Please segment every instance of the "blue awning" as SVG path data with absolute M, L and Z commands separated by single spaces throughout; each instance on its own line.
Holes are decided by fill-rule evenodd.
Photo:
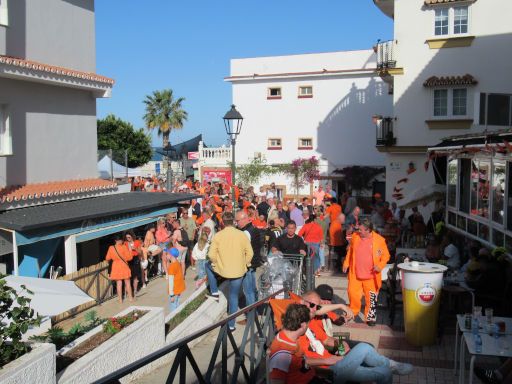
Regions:
M 73 235 L 77 235 L 77 242 L 81 242 L 104 236 L 113 233 L 140 226 L 155 221 L 158 217 L 163 216 L 169 213 L 178 211 L 176 207 L 171 207 L 154 211 L 150 213 L 138 215 L 137 214 L 121 216 L 116 220 L 105 220 L 100 222 L 90 221 L 83 223 L 79 226 L 59 230 L 56 227 L 41 229 L 27 233 L 15 232 L 16 238 L 16 242 L 18 246 L 39 242 L 45 240 L 63 237 Z

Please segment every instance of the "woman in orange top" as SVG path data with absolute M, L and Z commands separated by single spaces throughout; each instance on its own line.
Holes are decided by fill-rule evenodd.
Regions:
M 315 223 L 316 216 L 312 214 L 310 215 L 305 214 L 304 216 L 308 216 L 303 227 L 299 230 L 298 236 L 302 237 L 308 248 L 308 255 L 312 258 L 315 272 L 316 276 L 320 276 L 321 263 L 320 260 L 320 244 L 323 240 L 323 231 L 321 226 L 316 222 Z
M 132 259 L 129 263 L 130 268 L 131 272 L 131 280 L 133 284 L 133 294 L 135 298 L 137 292 L 139 280 L 141 277 L 141 266 L 142 254 L 141 241 L 136 239 L 134 233 L 131 231 L 129 231 L 124 234 L 124 245 L 128 248 L 132 255 Z
M 116 281 L 116 287 L 120 304 L 123 300 L 123 294 L 122 287 L 124 280 L 126 293 L 130 301 L 133 301 L 133 297 L 130 283 L 131 271 L 128 262 L 133 258 L 132 254 L 124 244 L 122 238 L 116 235 L 115 240 L 115 245 L 109 247 L 106 257 L 106 261 L 112 261 L 112 268 L 109 276 L 110 280 Z

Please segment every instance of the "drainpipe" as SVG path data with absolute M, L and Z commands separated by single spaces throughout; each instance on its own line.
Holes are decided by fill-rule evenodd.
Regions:
M 16 233 L 15 231 L 11 231 L 13 240 L 12 242 L 13 246 L 13 256 L 14 270 L 14 274 L 15 276 L 19 276 L 19 261 L 18 248 L 16 240 Z

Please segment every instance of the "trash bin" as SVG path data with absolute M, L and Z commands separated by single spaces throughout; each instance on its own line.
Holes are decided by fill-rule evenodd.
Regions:
M 405 333 L 407 341 L 411 344 L 417 346 L 433 345 L 436 341 L 441 291 L 443 280 L 443 273 L 448 267 L 438 264 L 413 261 L 397 265 L 401 273 L 403 300 Z

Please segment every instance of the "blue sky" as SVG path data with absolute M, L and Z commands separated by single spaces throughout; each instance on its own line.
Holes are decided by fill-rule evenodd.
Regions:
M 230 58 L 237 58 L 323 52 L 371 48 L 377 39 L 390 39 L 392 35 L 392 20 L 381 13 L 371 0 L 262 0 L 258 1 L 240 0 L 150 0 L 138 1 L 116 0 L 98 0 L 96 6 L 97 73 L 116 79 L 112 99 L 98 99 L 98 117 L 102 118 L 111 113 L 130 122 L 137 128 L 143 127 L 144 97 L 156 90 L 172 88 L 175 95 L 186 99 L 183 105 L 189 116 L 183 130 L 171 134 L 171 143 L 177 143 L 202 133 L 205 143 L 211 146 L 226 143 L 226 138 L 222 118 L 231 105 L 231 85 L 223 80 L 229 73 Z M 153 134 L 153 143 L 161 146 L 161 139 Z

